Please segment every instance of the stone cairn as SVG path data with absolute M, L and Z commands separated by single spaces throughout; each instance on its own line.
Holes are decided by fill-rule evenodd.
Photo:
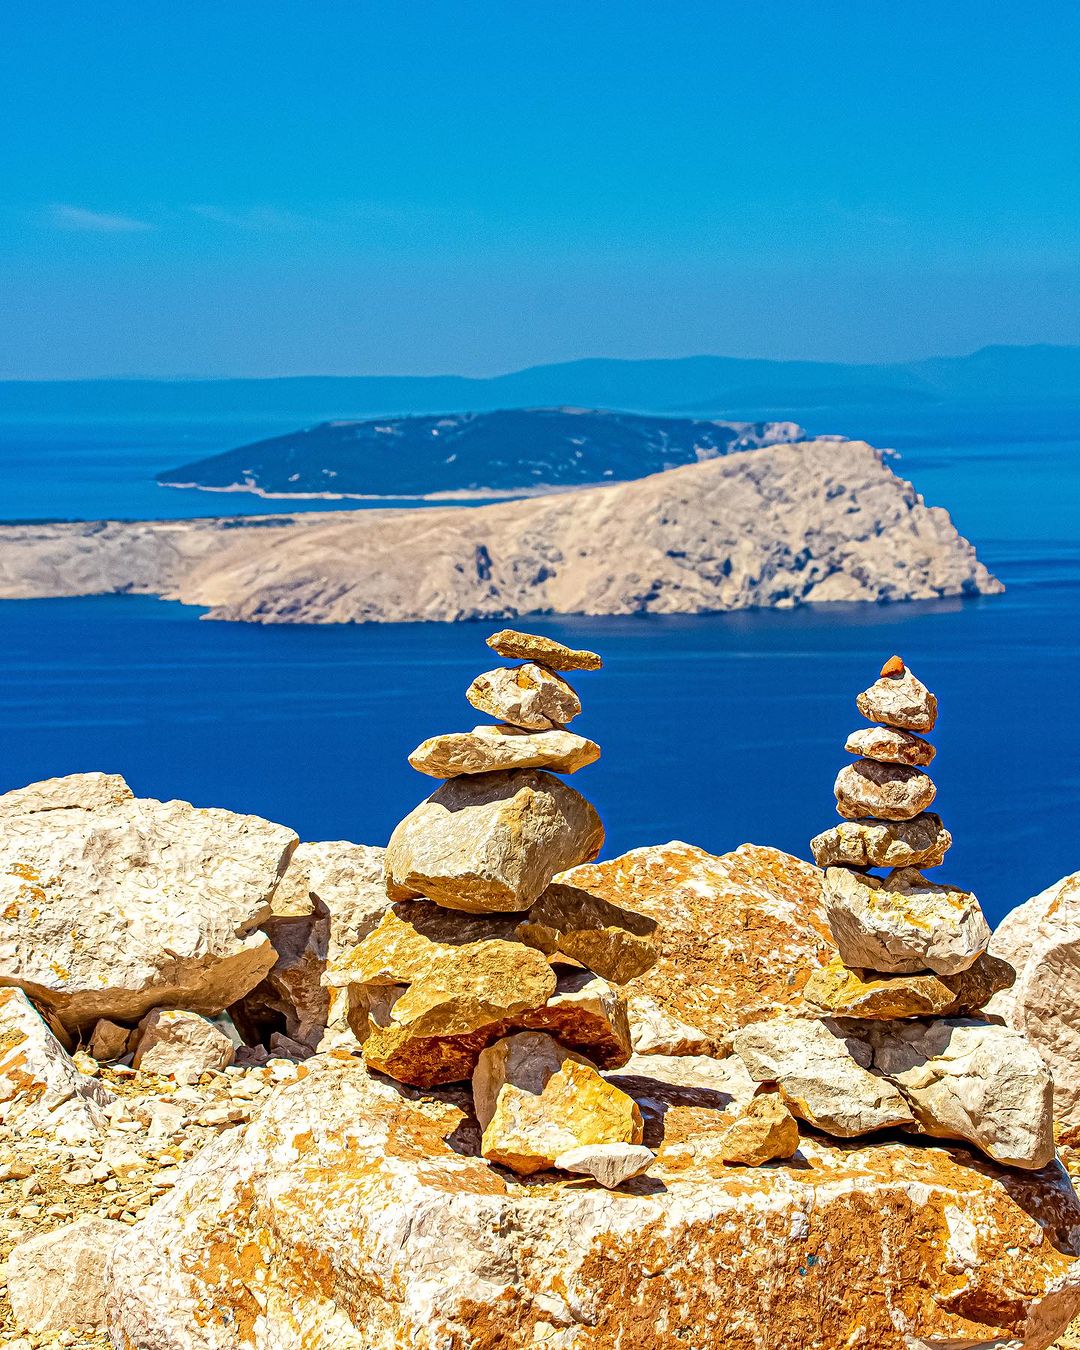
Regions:
M 648 970 L 658 956 L 654 922 L 552 878 L 597 856 L 605 835 L 594 807 L 561 778 L 594 762 L 601 752 L 595 743 L 566 729 L 582 706 L 564 673 L 600 669 L 601 657 L 539 636 L 504 629 L 487 640 L 497 654 L 522 664 L 501 666 L 478 676 L 465 693 L 471 705 L 497 722 L 425 740 L 409 758 L 414 769 L 445 782 L 395 828 L 386 851 L 385 874 L 390 906 L 377 927 L 327 976 L 370 1067 L 406 1084 L 426 1088 L 471 1079 L 484 1157 L 525 1175 L 554 1166 L 615 1185 L 645 1170 L 653 1156 L 642 1144 L 642 1118 L 636 1103 L 597 1072 L 625 1064 L 632 1052 L 625 999 L 616 986 Z

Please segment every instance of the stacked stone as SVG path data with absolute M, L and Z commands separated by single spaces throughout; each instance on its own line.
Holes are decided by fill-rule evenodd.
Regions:
M 852 733 L 844 748 L 860 758 L 840 770 L 834 788 L 842 823 L 810 841 L 816 863 L 825 869 L 824 899 L 839 958 L 812 977 L 805 993 L 821 1009 L 846 1017 L 876 1019 L 956 1015 L 975 1012 L 1012 979 L 1009 966 L 985 955 L 991 933 L 974 894 L 927 878 L 923 870 L 940 865 L 953 839 L 937 814 L 929 811 L 937 789 L 926 771 L 936 750 L 923 734 L 933 730 L 938 712 L 936 698 L 895 655 L 883 666 L 879 680 L 857 697 L 858 712 L 876 725 Z M 872 874 L 872 868 L 889 869 L 884 878 Z
M 552 883 L 558 873 L 597 857 L 605 835 L 594 807 L 562 779 L 597 760 L 598 745 L 566 728 L 582 706 L 565 673 L 600 669 L 600 657 L 536 635 L 504 630 L 487 642 L 503 658 L 521 661 L 479 674 L 465 694 L 472 707 L 497 719 L 494 724 L 426 739 L 409 758 L 414 769 L 445 782 L 395 828 L 386 850 L 385 878 L 391 905 L 376 928 L 327 974 L 326 983 L 347 997 L 347 1016 L 369 1066 L 413 1086 L 430 1087 L 471 1078 L 484 1156 L 526 1174 L 557 1164 L 614 1185 L 648 1165 L 652 1155 L 641 1147 L 642 1119 L 637 1105 L 598 1073 L 625 1064 L 632 1051 L 625 999 L 615 986 L 648 970 L 657 956 L 654 922 L 571 886 Z

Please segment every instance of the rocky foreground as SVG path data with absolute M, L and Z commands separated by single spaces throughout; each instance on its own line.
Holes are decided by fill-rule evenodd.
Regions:
M 339 513 L 188 521 L 43 524 L 0 526 L 0 598 L 19 598 L 120 593 L 152 594 L 207 608 L 209 618 L 271 622 L 447 621 L 538 613 L 692 613 L 845 601 L 901 601 L 1001 591 L 942 508 L 931 507 L 866 444 L 832 439 L 766 447 L 612 486 L 483 507 Z

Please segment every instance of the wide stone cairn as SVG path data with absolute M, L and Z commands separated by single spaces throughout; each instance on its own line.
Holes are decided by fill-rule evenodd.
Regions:
M 524 1175 L 560 1164 L 573 1171 L 595 1170 L 609 1185 L 646 1169 L 653 1155 L 641 1146 L 642 1118 L 636 1103 L 597 1072 L 625 1065 L 632 1053 L 626 1002 L 616 986 L 652 966 L 657 954 L 655 921 L 553 880 L 558 873 L 596 858 L 605 836 L 598 813 L 563 777 L 597 760 L 598 745 L 566 728 L 582 707 L 564 673 L 600 669 L 600 657 L 539 636 L 505 630 L 487 640 L 500 656 L 521 661 L 480 674 L 466 691 L 468 702 L 497 722 L 425 740 L 409 757 L 414 769 L 445 782 L 395 828 L 386 851 L 385 874 L 390 906 L 376 928 L 328 975 L 328 983 L 348 999 L 347 1017 L 368 1065 L 406 1084 L 426 1088 L 471 1078 L 484 1156 Z

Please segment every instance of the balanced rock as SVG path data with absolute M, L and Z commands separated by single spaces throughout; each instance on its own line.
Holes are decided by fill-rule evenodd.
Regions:
M 596 857 L 605 836 L 598 814 L 588 801 L 560 779 L 542 771 L 522 770 L 450 779 L 395 828 L 387 848 L 385 862 L 388 895 L 394 901 L 422 895 L 448 908 L 470 912 L 525 911 L 539 897 L 556 873 Z
M 516 935 L 520 940 L 543 951 L 552 959 L 568 958 L 620 985 L 641 975 L 655 964 L 659 951 L 658 925 L 656 920 L 640 912 L 617 905 L 576 886 L 554 883 L 546 889 L 517 926 Z
M 911 766 L 861 759 L 842 768 L 836 778 L 834 789 L 839 813 L 847 819 L 857 819 L 868 816 L 889 820 L 908 820 L 925 811 L 934 800 L 937 789 L 927 774 Z
M 985 1006 L 994 994 L 1009 987 L 1015 978 L 1013 968 L 1006 962 L 984 953 L 967 970 L 951 975 L 937 975 L 930 972 L 906 975 L 882 975 L 874 971 L 848 969 L 838 957 L 811 975 L 804 988 L 804 996 L 809 1003 L 833 1016 L 866 1019 L 896 1019 L 939 1016 L 959 1016 L 977 1011 Z
M 743 1027 L 732 1037 L 735 1051 L 755 1081 L 778 1083 L 783 1100 L 794 1115 L 829 1134 L 846 1138 L 913 1123 L 915 1118 L 903 1095 L 891 1083 L 871 1072 L 872 1053 L 866 1045 L 831 1022 L 806 1019 L 778 1020 Z
M 154 1009 L 142 1022 L 133 1060 L 133 1068 L 172 1078 L 183 1084 L 195 1083 L 204 1072 L 224 1069 L 233 1062 L 235 1048 L 228 1036 L 210 1021 L 198 1014 L 183 1010 Z
M 942 824 L 940 816 L 933 813 L 922 813 L 908 820 L 892 821 L 865 820 L 845 821 L 815 836 L 810 843 L 818 867 L 838 865 L 860 868 L 934 867 L 940 864 L 952 843 L 952 835 Z
M 615 1189 L 626 1181 L 644 1174 L 656 1159 L 652 1150 L 641 1144 L 613 1142 L 609 1143 L 579 1145 L 561 1154 L 555 1160 L 555 1167 L 573 1174 L 588 1175 L 607 1189 Z
M 991 932 L 974 895 L 944 884 L 929 881 L 915 868 L 895 869 L 884 878 L 859 874 L 833 866 L 825 873 L 824 900 L 830 924 L 843 964 L 854 969 L 869 969 L 885 973 L 913 974 L 929 970 L 941 975 L 952 975 L 968 969 L 987 948 Z
M 718 1155 L 725 1164 L 758 1167 L 775 1160 L 791 1158 L 798 1150 L 800 1141 L 798 1127 L 794 1116 L 777 1093 L 767 1092 L 756 1096 L 739 1114 L 719 1141 Z
M 530 662 L 518 667 L 500 667 L 477 676 L 465 693 L 473 707 L 501 721 L 526 730 L 543 731 L 559 728 L 572 720 L 581 710 L 580 700 L 570 684 L 546 667 Z
M 271 914 L 271 899 L 298 839 L 292 831 L 254 816 L 123 796 L 119 779 L 81 774 L 66 792 L 61 779 L 0 797 L 0 982 L 25 988 L 72 1031 L 87 1031 L 101 1018 L 134 1023 L 154 1006 L 181 1006 L 210 1015 L 219 1012 L 257 985 L 274 963 L 275 951 L 258 926 Z
M 579 1146 L 609 1143 L 641 1144 L 643 1130 L 641 1111 L 631 1097 L 606 1081 L 588 1061 L 566 1050 L 550 1037 L 532 1031 L 506 1038 L 481 1053 L 473 1077 L 475 1110 L 483 1130 L 481 1155 L 524 1176 L 554 1166 L 557 1157 Z
M 855 731 L 846 739 L 845 748 L 848 752 L 875 761 L 913 766 L 928 766 L 932 761 L 936 752 L 935 747 L 929 742 L 913 733 L 885 726 L 873 726 Z
M 446 779 L 458 776 L 524 768 L 542 768 L 552 772 L 570 774 L 595 762 L 600 757 L 600 748 L 595 742 L 563 729 L 531 732 L 506 724 L 491 726 L 478 726 L 470 732 L 441 734 L 424 741 L 409 757 L 409 763 L 416 770 L 433 777 Z
M 104 1330 L 106 1306 L 107 1263 L 118 1240 L 128 1232 L 125 1224 L 93 1215 L 41 1234 L 15 1247 L 7 1260 L 8 1294 L 15 1319 L 24 1328 L 34 1333 L 67 1331 L 74 1326 Z
M 603 663 L 599 654 L 588 650 L 572 648 L 551 638 L 504 628 L 487 639 L 487 645 L 505 659 L 535 661 L 555 671 L 593 671 L 601 669 Z
M 856 703 L 859 712 L 868 720 L 899 729 L 925 733 L 932 730 L 936 722 L 938 706 L 936 697 L 906 668 L 895 673 L 884 675 L 866 690 L 857 696 Z

